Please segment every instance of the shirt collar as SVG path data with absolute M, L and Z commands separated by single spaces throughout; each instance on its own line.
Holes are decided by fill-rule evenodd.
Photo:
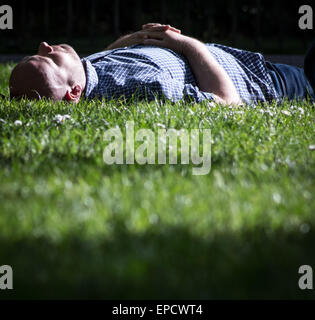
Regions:
M 95 88 L 98 84 L 99 81 L 97 73 L 95 69 L 92 65 L 90 61 L 83 59 L 82 58 L 82 62 L 85 67 L 86 77 L 86 84 L 85 91 L 84 93 L 85 97 L 89 97 L 91 93 Z

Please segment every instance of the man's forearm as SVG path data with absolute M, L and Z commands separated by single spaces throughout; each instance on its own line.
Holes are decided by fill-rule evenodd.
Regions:
M 189 37 L 187 37 L 183 43 L 182 48 L 183 55 L 187 58 L 196 79 L 197 84 L 200 90 L 207 92 L 210 92 L 217 96 L 227 103 L 240 103 L 240 97 L 230 77 L 219 63 L 215 59 L 204 44 L 197 40 Z
M 108 46 L 105 50 L 110 50 L 118 48 L 123 47 L 130 45 L 131 42 L 132 44 L 132 38 L 133 34 L 128 34 L 119 38 Z

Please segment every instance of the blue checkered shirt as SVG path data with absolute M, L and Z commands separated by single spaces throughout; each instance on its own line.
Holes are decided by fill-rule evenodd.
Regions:
M 188 62 L 184 57 L 171 50 L 154 46 L 135 45 L 128 47 L 115 49 L 97 53 L 82 59 L 86 72 L 87 80 L 85 92 L 85 97 L 90 99 L 95 98 L 103 98 L 110 100 L 122 96 L 128 99 L 134 96 L 138 98 L 146 98 L 150 100 L 157 98 L 165 98 L 175 101 L 186 99 L 198 102 L 205 100 L 213 100 L 213 94 L 199 90 Z M 246 103 L 256 103 L 260 101 L 270 101 L 279 98 L 267 68 L 264 57 L 259 53 L 250 52 L 216 44 L 206 44 L 207 48 L 218 62 L 226 71 L 232 80 L 242 100 Z

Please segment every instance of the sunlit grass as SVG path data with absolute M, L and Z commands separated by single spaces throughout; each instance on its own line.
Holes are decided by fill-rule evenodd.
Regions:
M 44 101 L 33 102 L 29 101 L 13 102 L 3 99 L 0 104 L 0 264 L 11 264 L 14 271 L 14 291 L 7 293 L 0 292 L 0 296 L 34 297 L 159 298 L 291 298 L 314 297 L 314 292 L 304 292 L 298 289 L 298 267 L 303 264 L 315 265 L 315 258 L 313 253 L 315 217 L 314 193 L 315 189 L 315 154 L 311 146 L 315 144 L 315 110 L 313 105 L 305 101 L 296 103 L 286 102 L 279 106 L 272 104 L 237 108 L 213 104 L 138 102 L 133 103 L 96 101 L 82 101 L 77 105 Z M 125 122 L 133 119 L 137 128 L 149 128 L 156 132 L 161 127 L 181 129 L 210 128 L 212 135 L 212 169 L 207 176 L 195 176 L 191 174 L 192 165 L 105 165 L 102 156 L 106 143 L 103 139 L 105 129 L 117 126 L 124 130 Z M 7 83 L 11 65 L 0 65 L 0 93 L 8 94 Z M 70 115 L 69 119 L 58 121 L 58 115 Z

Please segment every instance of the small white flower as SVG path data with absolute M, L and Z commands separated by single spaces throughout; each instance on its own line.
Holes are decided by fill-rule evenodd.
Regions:
M 309 150 L 311 151 L 315 151 L 315 145 L 309 145 Z
M 0 118 L 0 123 L 6 124 L 5 123 L 7 122 L 5 120 Z
M 290 112 L 286 110 L 282 110 L 282 113 L 287 116 L 291 116 L 291 113 Z
M 72 119 L 71 116 L 66 114 L 67 115 L 62 115 L 58 114 L 54 117 L 53 121 L 58 122 L 56 123 L 62 124 L 66 122 L 66 120 L 68 120 Z
M 59 114 L 57 114 L 54 118 L 53 120 L 57 122 L 61 122 L 63 118 L 63 116 Z
M 282 199 L 280 194 L 278 193 L 274 193 L 272 196 L 275 203 L 279 204 L 280 203 Z
M 21 126 L 22 125 L 22 121 L 20 120 L 16 120 L 14 123 L 15 126 Z
M 298 110 L 300 113 L 300 114 L 304 115 L 304 113 L 305 113 L 303 108 L 299 107 Z

